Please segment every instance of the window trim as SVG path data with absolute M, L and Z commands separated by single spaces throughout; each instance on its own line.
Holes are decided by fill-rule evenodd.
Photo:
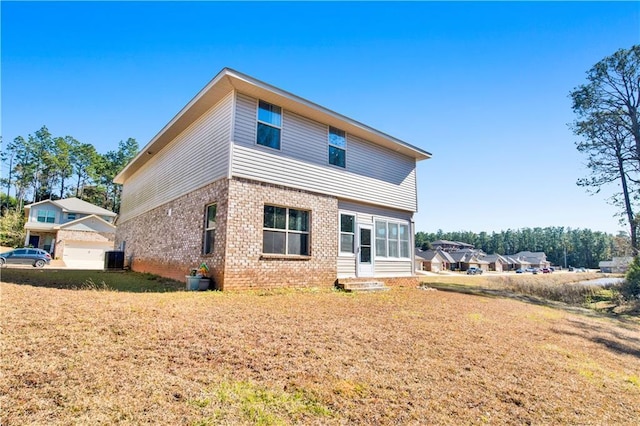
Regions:
M 265 101 L 261 99 L 257 99 L 256 108 L 256 132 L 255 145 L 265 148 L 270 149 L 277 151 L 282 151 L 282 126 L 284 119 L 284 111 L 282 107 L 278 105 Z M 260 124 L 280 130 L 279 131 L 278 148 L 276 148 L 258 143 L 258 138 L 259 126 Z M 279 108 L 280 110 L 280 125 L 276 125 L 262 120 L 260 120 L 260 102 Z
M 311 257 L 311 249 L 312 245 L 311 236 L 311 226 L 312 222 L 311 218 L 312 214 L 311 210 L 300 208 L 296 208 L 274 204 L 265 204 L 263 206 L 262 246 L 261 258 L 268 259 L 286 258 L 307 259 Z M 273 232 L 280 232 L 285 234 L 285 253 L 270 253 L 264 251 L 264 231 Z M 284 228 L 269 228 L 264 226 L 264 212 L 266 207 L 269 207 L 285 209 L 285 221 Z M 289 234 L 307 235 L 307 254 L 295 254 L 289 253 Z M 307 231 L 301 231 L 289 229 L 290 210 L 305 212 L 307 213 L 307 221 L 306 225 Z
M 348 148 L 347 139 L 347 132 L 343 130 L 336 127 L 330 126 L 326 126 L 328 127 L 327 136 L 327 157 L 328 155 L 327 161 L 330 166 L 336 167 L 342 169 L 347 169 L 347 146 Z M 334 164 L 331 162 L 331 158 L 330 153 L 331 148 L 342 150 L 344 153 L 344 165 Z M 338 131 L 343 133 L 344 143 L 344 147 L 331 143 L 331 138 L 332 130 Z
M 356 219 L 357 217 L 356 213 L 347 211 L 339 211 L 338 218 L 338 255 L 344 257 L 355 257 L 356 245 L 356 237 L 357 223 Z M 351 252 L 342 251 L 342 234 L 349 234 L 353 235 L 353 251 Z M 343 232 L 341 227 L 342 219 L 342 215 L 353 217 L 353 226 L 354 228 L 352 233 L 347 233 Z
M 55 222 L 57 215 L 56 211 L 52 210 L 44 209 L 38 209 L 36 215 L 36 221 L 39 223 L 57 223 Z M 41 213 L 46 213 L 43 215 L 44 219 L 45 220 L 40 221 Z M 51 218 L 52 220 L 50 221 L 47 219 Z
M 373 224 L 374 224 L 375 246 L 375 258 L 391 261 L 404 261 L 411 260 L 411 224 L 409 221 L 397 220 L 388 218 L 374 217 Z M 389 223 L 398 225 L 398 233 L 396 241 L 398 257 L 393 257 L 389 256 Z M 378 222 L 385 222 L 385 256 L 378 255 L 377 248 L 377 244 L 378 236 L 376 226 Z M 407 226 L 407 235 L 408 239 L 404 240 L 400 237 L 400 226 Z M 401 246 L 403 242 L 406 242 L 408 246 L 408 257 L 401 257 L 402 250 Z
M 215 236 L 217 228 L 217 203 L 210 203 L 205 206 L 204 213 L 203 236 L 202 255 L 213 255 L 215 252 Z M 209 224 L 209 208 L 215 207 L 215 212 L 214 219 L 212 227 L 208 226 Z M 210 251 L 206 252 L 207 244 L 208 233 L 213 230 L 213 240 L 210 245 Z

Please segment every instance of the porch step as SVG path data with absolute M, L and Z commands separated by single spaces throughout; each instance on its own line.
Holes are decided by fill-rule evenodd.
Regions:
M 391 289 L 385 286 L 383 282 L 373 281 L 352 282 L 346 281 L 348 282 L 337 282 L 336 287 L 347 292 L 364 292 L 387 291 Z

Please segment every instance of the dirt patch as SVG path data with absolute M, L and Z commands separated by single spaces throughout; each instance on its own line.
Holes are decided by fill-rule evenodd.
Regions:
M 395 289 L 383 294 L 348 294 L 332 291 L 247 294 L 197 293 L 139 294 L 104 291 L 76 291 L 1 284 L 2 342 L 0 396 L 2 425 L 23 424 L 433 424 L 637 424 L 640 419 L 640 327 L 636 324 L 591 317 L 514 300 L 417 289 Z

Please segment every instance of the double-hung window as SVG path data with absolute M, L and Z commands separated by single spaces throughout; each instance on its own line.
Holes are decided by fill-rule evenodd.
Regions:
M 378 220 L 375 222 L 376 248 L 376 256 L 391 258 L 409 258 L 410 249 L 409 226 L 405 223 L 390 222 Z
M 204 254 L 212 254 L 214 251 L 215 234 L 216 226 L 216 214 L 217 208 L 216 204 L 211 204 L 206 207 L 205 219 L 204 244 L 203 250 Z
M 263 253 L 268 254 L 296 255 L 309 256 L 309 239 L 310 235 L 309 226 L 309 211 L 276 206 L 264 205 Z
M 355 216 L 347 214 L 340 214 L 340 254 L 354 254 L 355 238 Z
M 280 150 L 281 140 L 282 112 L 281 108 L 275 105 L 260 100 L 258 106 L 257 131 L 257 144 L 275 149 Z
M 344 131 L 338 129 L 333 127 L 329 127 L 328 148 L 329 162 L 330 164 L 344 168 L 346 167 L 346 135 Z
M 38 210 L 37 217 L 37 221 L 43 223 L 55 223 L 55 220 L 56 212 L 51 210 Z

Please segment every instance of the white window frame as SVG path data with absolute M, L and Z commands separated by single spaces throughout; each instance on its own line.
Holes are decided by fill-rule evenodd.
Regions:
M 327 159 L 329 165 L 335 167 L 342 169 L 347 169 L 347 132 L 341 129 L 332 126 L 328 126 L 327 141 L 328 139 L 327 154 L 328 158 Z M 331 163 L 330 151 L 332 147 L 344 151 L 344 166 L 337 164 Z M 331 143 L 331 134 L 336 132 L 332 132 L 332 130 L 342 132 L 344 140 L 344 147 Z
M 215 253 L 215 237 L 217 225 L 217 203 L 213 203 L 206 205 L 205 209 L 204 218 L 204 225 L 203 246 L 202 250 L 204 255 L 210 255 Z M 212 206 L 216 209 L 212 227 L 209 221 L 209 210 Z M 208 240 L 208 235 L 212 235 L 212 240 L 210 243 Z M 207 246 L 211 249 L 207 252 Z
M 276 256 L 299 257 L 311 257 L 311 211 L 306 209 L 289 207 L 273 204 L 264 204 L 263 209 L 263 237 L 262 254 L 265 256 Z M 284 233 L 285 237 L 285 253 L 280 253 L 264 252 L 264 231 Z M 267 207 L 285 209 L 285 221 L 284 228 L 270 228 L 264 226 L 264 209 Z M 289 234 L 296 234 L 307 235 L 307 243 L 306 250 L 307 254 L 289 253 Z M 298 211 L 307 213 L 306 231 L 293 230 L 289 229 L 289 214 L 290 210 Z
M 411 238 L 410 234 L 411 230 L 410 222 L 379 217 L 374 219 L 374 250 L 375 258 L 396 261 L 404 261 L 411 260 Z M 382 239 L 378 237 L 377 228 L 378 223 L 385 223 L 385 255 L 379 255 L 377 247 L 378 240 Z M 390 239 L 389 224 L 397 225 L 398 229 L 397 235 L 397 239 Z M 398 255 L 396 256 L 390 256 L 389 243 L 395 241 L 396 250 Z M 401 239 L 400 234 L 401 236 L 400 227 L 405 226 L 407 230 L 407 239 Z M 408 257 L 402 257 L 402 245 L 405 241 L 407 245 Z
M 265 148 L 280 151 L 282 150 L 282 124 L 284 120 L 284 111 L 282 107 L 260 99 L 258 99 L 256 105 L 256 136 L 255 145 Z M 279 131 L 278 149 L 276 148 L 258 143 L 258 135 L 260 124 L 280 130 Z M 280 110 L 280 125 L 276 125 L 272 123 L 266 121 L 260 120 L 260 102 L 279 108 Z
M 356 237 L 357 223 L 356 218 L 356 214 L 352 212 L 343 211 L 339 211 L 338 218 L 338 252 L 339 256 L 348 257 L 355 257 L 356 245 L 357 242 Z M 353 236 L 353 251 L 350 252 L 346 251 L 342 251 L 342 234 L 348 234 Z M 349 233 L 342 231 L 342 215 L 347 216 L 351 216 L 353 219 L 353 232 Z
M 56 212 L 52 210 L 42 209 L 38 209 L 36 216 L 36 221 L 40 223 L 55 223 L 56 217 Z M 40 217 L 44 217 L 44 220 L 40 221 Z M 54 220 L 49 221 L 48 218 L 52 218 Z

